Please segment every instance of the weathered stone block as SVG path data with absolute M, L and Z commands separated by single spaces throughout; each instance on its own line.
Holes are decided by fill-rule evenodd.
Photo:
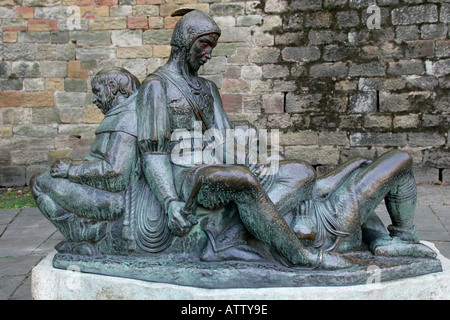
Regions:
M 42 78 L 27 78 L 23 79 L 23 89 L 26 91 L 44 91 L 45 89 L 45 80 Z
M 54 105 L 54 93 L 52 92 L 23 92 L 21 95 L 21 105 L 24 107 L 53 107 Z
M 405 57 L 408 58 L 413 58 L 430 57 L 434 55 L 434 41 L 430 40 L 418 40 L 414 41 L 406 41 Z
M 12 151 L 11 154 L 11 164 L 14 165 L 28 165 L 47 162 L 48 158 L 46 153 L 41 151 L 40 149 L 39 151 L 33 150 L 18 150 L 16 151 Z
M 21 99 L 20 94 L 19 92 L 7 92 L 3 91 L 2 93 L 0 90 L 0 108 L 11 107 L 20 107 L 21 103 Z
M 295 11 L 300 11 L 315 10 L 319 10 L 323 7 L 321 1 L 311 0 L 294 0 L 289 3 L 290 8 Z
M 223 57 L 212 57 L 210 61 L 202 67 L 203 74 L 220 74 L 225 71 L 227 62 L 226 57 L 221 56 Z
M 171 50 L 171 46 L 169 45 L 157 45 L 153 46 L 153 52 L 152 57 L 157 58 L 167 58 L 170 56 Z
M 442 3 L 441 5 L 440 14 L 440 22 L 445 23 L 449 23 L 450 21 L 450 4 L 446 3 Z
M 425 65 L 426 67 L 427 74 L 436 76 L 445 75 L 450 73 L 450 59 L 444 59 L 434 62 L 430 61 L 426 61 Z
M 378 128 L 383 129 L 390 130 L 392 126 L 392 117 L 389 115 L 381 115 L 374 114 L 376 115 L 366 114 L 364 118 L 364 128 Z
M 262 97 L 262 104 L 263 109 L 266 114 L 276 113 L 280 113 L 279 114 L 284 112 L 284 96 L 282 93 L 276 92 L 278 93 L 268 94 L 264 94 Z
M 425 24 L 421 26 L 421 38 L 424 39 L 429 39 L 433 40 L 438 39 L 446 39 L 448 30 L 448 27 L 444 24 Z
M 319 48 L 315 46 L 307 46 L 305 47 L 287 47 L 283 49 L 282 54 L 282 58 L 286 61 L 306 61 L 304 62 L 311 61 L 315 61 L 319 59 L 320 59 L 321 53 Z
M 92 30 L 109 30 L 126 29 L 127 27 L 127 18 L 125 17 L 100 17 L 93 19 L 89 19 L 89 29 Z
M 310 76 L 314 78 L 331 77 L 346 77 L 348 74 L 348 68 L 345 62 L 337 62 L 335 63 L 326 63 L 318 64 L 311 66 L 310 71 Z
M 171 39 L 173 31 L 174 30 L 166 29 L 163 29 L 159 30 L 148 30 L 143 33 L 143 42 L 144 44 L 157 45 L 166 45 L 170 44 Z
M 60 118 L 59 113 L 57 108 L 48 108 L 42 107 L 44 108 L 33 108 L 32 111 L 32 123 L 35 124 L 39 124 L 43 125 L 48 124 L 55 124 L 59 123 L 61 119 Z
M 263 21 L 262 31 L 270 31 L 276 28 L 282 27 L 283 21 L 281 17 L 277 15 L 271 15 L 267 16 L 264 16 Z
M 273 91 L 276 92 L 293 92 L 297 90 L 298 89 L 296 81 L 276 80 L 274 80 L 273 83 Z
M 14 61 L 16 62 L 12 62 L 12 67 L 11 72 L 17 76 L 18 77 L 26 77 L 30 78 L 39 77 L 41 74 L 41 66 L 39 62 L 35 61 L 34 62 L 28 61 Z
M 111 36 L 112 44 L 116 46 L 137 46 L 142 45 L 142 37 L 143 33 L 142 30 L 115 30 L 111 31 Z
M 241 70 L 241 74 L 242 78 L 247 79 L 261 79 L 262 75 L 262 68 L 258 66 L 243 66 Z
M 33 32 L 55 31 L 57 31 L 58 27 L 58 20 L 45 20 L 33 19 L 29 19 L 28 22 L 28 31 Z
M 445 146 L 446 140 L 444 135 L 442 134 L 437 133 L 417 132 L 412 132 L 408 133 L 408 140 L 409 146 L 414 147 L 436 147 Z
M 159 7 L 160 6 L 154 5 L 136 5 L 132 7 L 132 15 L 135 16 L 148 16 L 146 17 L 153 16 L 158 16 L 160 12 Z
M 3 56 L 5 60 L 9 60 L 13 61 L 20 60 L 26 60 L 30 61 L 35 60 L 36 50 L 36 45 L 29 43 L 4 43 L 3 46 Z
M 414 75 L 406 77 L 405 78 L 407 83 L 409 87 L 418 88 L 422 90 L 424 90 L 433 91 L 435 87 L 437 87 L 439 83 L 438 79 L 432 76 L 419 76 Z
M 359 147 L 364 146 L 370 147 L 371 146 L 378 146 L 383 147 L 398 146 L 402 147 L 407 146 L 407 133 L 395 133 L 389 132 L 385 133 L 373 132 L 358 132 L 350 134 L 350 146 L 355 146 Z
M 414 24 L 429 23 L 438 22 L 438 9 L 436 5 L 430 4 L 429 5 L 409 6 L 402 7 L 392 10 L 392 23 L 395 25 L 403 25 Z
M 425 68 L 423 62 L 420 60 L 401 60 L 397 62 L 390 62 L 389 65 L 388 69 L 387 74 L 392 75 L 421 75 L 425 73 Z
M 262 66 L 262 76 L 265 78 L 284 78 L 288 76 L 289 75 L 289 71 L 288 67 L 284 65 L 274 64 L 265 64 L 263 65 Z
M 394 117 L 393 124 L 394 128 L 406 129 L 409 128 L 417 128 L 420 124 L 420 119 L 418 114 L 410 114 L 408 115 L 398 115 Z
M 447 40 L 440 40 L 436 41 L 435 46 L 435 51 L 436 57 L 449 57 L 450 55 L 450 40 L 446 39 Z
M 409 111 L 411 106 L 411 104 L 408 100 L 408 94 L 398 94 L 386 92 L 380 92 L 380 111 L 383 112 L 394 112 Z
M 56 92 L 55 95 L 55 103 L 56 107 L 61 108 L 71 108 L 87 106 L 92 104 L 92 94 L 90 93 L 72 92 Z
M 138 16 L 136 17 L 128 17 L 127 24 L 128 29 L 148 29 L 149 24 L 148 22 L 148 18 L 145 16 Z
M 109 15 L 113 17 L 116 16 L 131 16 L 133 13 L 133 6 L 129 5 L 121 5 L 119 6 L 114 6 L 110 7 L 109 14 Z
M 243 104 L 243 96 L 240 94 L 224 94 L 223 97 L 223 104 L 226 112 L 235 113 L 240 113 L 242 112 Z
M 371 148 L 357 147 L 354 147 L 350 148 L 341 148 L 340 151 L 340 163 L 343 163 L 353 158 L 357 157 L 361 157 L 367 159 L 374 159 L 376 156 L 376 148 Z
M 36 50 L 36 60 L 49 60 L 66 61 L 75 59 L 75 46 L 72 44 L 38 44 Z
M 360 113 L 375 112 L 377 108 L 377 96 L 375 92 L 363 92 L 365 93 L 360 93 L 353 95 L 350 96 L 349 101 L 349 111 L 355 113 Z
M 300 159 L 305 161 L 313 165 L 337 165 L 339 162 L 339 148 L 336 147 L 326 146 L 321 147 L 317 146 L 285 146 L 285 154 L 287 158 L 294 159 Z
M 66 158 L 70 157 L 69 156 L 70 150 L 68 149 L 64 150 L 49 150 L 48 153 L 48 159 L 51 163 L 52 162 Z
M 303 94 L 299 95 L 292 93 L 288 93 L 286 96 L 286 112 L 301 112 L 312 111 L 316 110 L 322 99 L 322 94 Z
M 263 48 L 255 48 L 251 49 L 249 57 L 249 62 L 256 63 L 265 63 L 265 64 L 278 62 L 278 60 L 280 56 L 280 50 L 277 48 L 270 47 L 267 47 Z
M 34 17 L 37 19 L 49 19 L 68 18 L 71 14 L 71 12 L 64 7 L 58 6 L 45 7 L 41 7 L 37 6 L 39 7 L 34 8 Z
M 18 19 L 30 19 L 34 18 L 34 8 L 32 7 L 17 7 L 15 13 L 15 18 Z
M 243 3 L 212 3 L 209 8 L 209 13 L 214 16 L 214 15 L 221 16 L 232 16 L 243 15 L 245 12 L 245 4 Z
M 244 27 L 233 27 L 231 28 L 222 28 L 222 33 L 220 38 L 220 42 L 226 42 L 224 43 L 232 42 L 230 43 L 241 42 L 249 42 L 251 39 L 251 32 L 250 28 Z
M 76 59 L 79 60 L 97 60 L 114 58 L 116 53 L 116 49 L 113 47 L 90 47 L 86 48 L 77 48 L 76 51 Z
M 29 108 L 9 108 L 5 110 L 4 110 L 2 114 L 2 122 L 3 124 L 14 125 L 31 124 L 30 118 L 31 120 L 31 109 Z
M 288 10 L 288 3 L 287 1 L 275 0 L 268 0 L 265 2 L 265 6 L 264 8 L 265 12 L 270 13 L 279 13 L 284 12 Z
M 294 45 L 300 43 L 304 36 L 303 32 L 298 31 L 300 32 L 286 32 L 282 34 L 276 34 L 274 38 L 275 44 L 280 45 Z
M 82 125 L 72 124 L 63 124 L 59 125 L 58 133 L 62 135 L 73 135 L 83 137 L 92 137 L 95 135 L 95 131 L 98 126 L 97 124 L 91 124 L 93 125 L 87 124 Z
M 424 166 L 430 166 L 438 168 L 442 168 L 449 169 L 450 167 L 450 150 L 448 149 L 439 149 L 433 148 L 435 149 L 425 150 L 424 153 L 424 158 L 423 162 Z
M 3 186 L 7 187 L 14 186 L 21 186 L 25 185 L 26 182 L 25 169 L 23 166 L 0 166 L 0 185 Z
M 165 18 L 157 16 L 159 17 L 148 17 L 148 28 L 151 29 L 160 29 L 164 28 L 164 19 Z M 146 27 L 142 28 L 145 29 L 145 28 Z
M 85 69 L 82 64 L 81 61 L 78 60 L 68 61 L 68 77 L 73 78 L 87 78 L 88 76 L 88 70 Z
M 122 66 L 124 68 L 129 71 L 139 79 L 145 78 L 148 75 L 147 70 L 147 59 L 128 59 L 123 61 Z
M 406 26 L 398 26 L 396 29 L 396 39 L 406 41 L 411 40 L 418 40 L 420 35 L 418 26 L 414 25 L 408 25 Z
M 358 26 L 360 24 L 360 20 L 359 15 L 357 11 L 341 11 L 343 12 L 338 12 L 336 15 L 336 21 L 339 26 L 343 28 L 347 28 L 354 27 Z
M 263 18 L 261 15 L 248 15 L 244 16 L 238 16 L 236 20 L 236 24 L 237 26 L 248 27 L 257 25 L 262 24 Z
M 83 111 L 83 123 L 90 124 L 99 124 L 104 118 L 104 114 L 96 107 L 92 107 L 90 108 L 85 108 Z
M 88 31 L 74 31 L 70 33 L 70 41 L 76 41 L 77 45 L 82 47 L 91 46 L 107 46 L 111 44 L 111 36 L 109 31 L 97 30 L 95 31 L 92 30 Z
M 85 92 L 87 89 L 87 83 L 85 79 L 79 79 L 67 78 L 65 79 L 64 80 L 64 90 L 70 92 Z
M 65 61 L 42 61 L 41 64 L 41 73 L 42 77 L 49 78 L 62 78 L 67 76 L 68 72 L 68 63 Z
M 221 88 L 224 93 L 242 93 L 249 92 L 251 87 L 251 82 L 247 80 L 233 79 L 224 79 L 222 83 L 222 88 Z
M 286 132 L 288 133 L 281 132 L 280 135 L 280 145 L 283 146 L 294 146 L 315 145 L 319 144 L 319 134 L 316 132 L 309 130 L 305 130 L 307 131 Z
M 333 22 L 333 16 L 330 12 L 326 11 L 319 11 L 317 12 L 311 12 L 305 15 L 305 27 L 310 28 L 316 29 L 319 28 L 327 28 L 331 26 Z
M 385 67 L 383 63 L 374 61 L 375 62 L 363 63 L 350 63 L 349 71 L 349 75 L 350 77 L 359 76 L 383 76 L 386 74 L 385 69 Z
M 14 126 L 13 131 L 14 135 L 32 137 L 38 138 L 55 137 L 57 134 L 57 129 L 54 127 L 47 126 L 41 125 L 22 125 L 18 126 Z
M 323 58 L 326 61 L 339 61 L 346 60 L 353 57 L 357 56 L 360 49 L 354 46 L 332 45 L 328 45 L 324 47 Z
M 15 78 L 13 79 L 0 79 L 0 91 L 15 91 L 22 90 L 23 88 L 23 80 L 25 79 L 19 78 Z
M 347 39 L 347 35 L 345 33 L 337 31 L 329 30 L 311 30 L 309 33 L 309 38 L 310 44 L 318 45 L 321 44 L 327 44 L 335 42 L 343 42 Z
M 11 138 L 13 134 L 12 126 L 8 125 L 9 126 L 1 125 L 0 126 L 0 138 L 4 139 L 5 138 Z M 2 150 L 2 152 L 7 152 L 3 150 Z
M 23 31 L 18 33 L 18 42 L 25 43 L 48 43 L 50 40 L 50 32 L 27 32 Z

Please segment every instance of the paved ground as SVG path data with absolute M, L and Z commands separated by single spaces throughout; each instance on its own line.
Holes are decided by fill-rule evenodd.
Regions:
M 42 216 L 37 208 L 26 208 L 28 209 L 0 211 L 0 300 L 31 300 L 31 270 L 36 265 L 50 252 L 57 243 L 63 239 L 62 235 Z M 434 243 L 444 256 L 450 257 L 450 186 L 428 185 L 418 186 L 419 198 L 415 222 L 421 238 Z M 377 210 L 385 225 L 389 224 L 388 214 L 382 205 Z

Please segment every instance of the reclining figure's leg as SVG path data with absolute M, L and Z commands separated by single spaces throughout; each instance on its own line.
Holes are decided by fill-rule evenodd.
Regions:
M 326 268 L 341 268 L 350 266 L 349 262 L 339 255 L 308 250 L 303 245 L 285 221 L 262 187 L 254 174 L 246 168 L 241 166 L 208 166 L 197 170 L 194 177 L 189 181 L 197 181 L 198 177 L 203 177 L 203 184 L 198 195 L 197 200 L 200 205 L 209 208 L 232 201 L 236 203 L 242 221 L 248 230 L 257 238 L 273 247 L 294 265 L 310 266 L 314 267 L 320 264 Z M 184 187 L 185 194 L 193 188 L 188 182 Z
M 371 248 L 376 254 L 391 254 L 395 255 L 410 254 L 425 256 L 434 255 L 429 248 L 417 244 L 419 239 L 413 222 L 417 198 L 416 186 L 412 170 L 412 158 L 405 152 L 394 150 L 381 156 L 359 173 L 355 181 L 355 190 L 358 197 L 362 225 L 365 239 L 369 239 Z M 384 198 L 392 223 L 388 228 L 390 232 L 390 238 L 383 230 L 378 218 L 374 217 L 374 210 Z M 398 240 L 392 240 L 395 236 Z

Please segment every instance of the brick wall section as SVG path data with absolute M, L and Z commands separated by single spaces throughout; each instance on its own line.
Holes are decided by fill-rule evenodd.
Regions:
M 381 30 L 367 28 L 369 0 L 267 0 L 263 1 L 169 0 L 0 0 L 0 186 L 25 185 L 33 173 L 48 167 L 53 160 L 65 157 L 79 158 L 88 155 L 95 129 L 104 117 L 91 102 L 90 80 L 97 71 L 108 66 L 125 67 L 141 79 L 164 63 L 170 52 L 169 40 L 177 18 L 170 17 L 171 11 L 182 6 L 195 7 L 210 13 L 224 31 L 211 61 L 203 67 L 202 74 L 217 83 L 221 90 L 226 109 L 232 120 L 248 120 L 259 128 L 280 129 L 282 148 L 287 156 L 301 158 L 316 166 L 321 174 L 353 156 L 375 157 L 392 148 L 409 151 L 415 161 L 419 180 L 450 179 L 449 103 L 450 43 L 449 37 L 450 0 L 377 0 L 381 13 Z

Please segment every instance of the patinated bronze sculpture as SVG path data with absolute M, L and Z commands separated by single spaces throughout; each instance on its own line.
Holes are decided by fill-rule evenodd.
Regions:
M 32 178 L 31 184 L 35 200 L 42 213 L 55 225 L 68 241 L 60 244 L 57 251 L 75 253 L 83 255 L 92 255 L 96 253 L 96 249 L 94 245 L 105 238 L 108 224 L 123 215 L 125 208 L 125 192 L 136 174 L 138 157 L 136 143 L 137 132 L 135 106 L 133 101 L 140 84 L 138 79 L 124 69 L 116 68 L 108 68 L 98 73 L 92 82 L 92 89 L 94 96 L 94 102 L 106 116 L 96 131 L 96 137 L 89 156 L 83 160 L 62 159 L 55 162 L 51 167 L 50 171 Z
M 68 240 L 59 246 L 54 265 L 62 269 L 69 264 L 79 264 L 84 271 L 149 280 L 214 287 L 249 286 L 289 286 L 318 284 L 302 277 L 318 270 L 341 269 L 359 271 L 366 266 L 368 251 L 372 257 L 380 257 L 381 264 L 398 266 L 399 273 L 390 273 L 391 280 L 418 268 L 413 274 L 421 274 L 441 270 L 432 250 L 421 244 L 413 223 L 417 195 L 410 156 L 406 152 L 392 151 L 373 161 L 359 158 L 351 160 L 323 177 L 317 178 L 313 167 L 304 161 L 278 158 L 276 170 L 267 170 L 270 164 L 198 161 L 198 151 L 204 154 L 212 140 L 204 139 L 209 129 L 221 133 L 238 128 L 228 120 L 219 92 L 214 83 L 198 76 L 197 71 L 210 58 L 221 32 L 214 20 L 201 10 L 181 9 L 173 14 L 182 16 L 173 31 L 171 56 L 166 64 L 147 77 L 140 87 L 138 81 L 125 70 L 109 69 L 99 72 L 92 85 L 96 103 L 107 116 L 98 129 L 92 156 L 83 161 L 62 160 L 54 164 L 51 171 L 32 179 L 33 193 L 42 213 L 53 222 Z M 229 267 L 236 268 L 231 279 L 220 279 L 220 273 L 213 275 L 209 282 L 200 281 L 201 273 L 187 273 L 186 261 L 192 262 L 194 270 Z M 384 198 L 392 223 L 387 230 L 373 211 Z M 272 272 L 271 277 L 280 281 L 259 282 L 248 275 L 254 272 L 260 275 Z M 174 161 L 180 154 L 180 138 L 185 137 L 190 144 L 182 149 L 182 162 Z M 216 146 L 215 155 L 224 153 L 219 158 L 229 158 L 229 149 Z M 99 80 L 106 77 L 120 76 L 116 86 Z M 362 283 L 366 274 L 360 273 L 352 283 Z M 327 278 L 330 285 L 349 283 Z M 174 271 L 170 276 L 163 273 L 168 264 Z M 292 272 L 303 280 L 289 281 Z M 232 158 L 237 158 L 233 143 Z M 236 281 L 246 278 L 237 285 Z

